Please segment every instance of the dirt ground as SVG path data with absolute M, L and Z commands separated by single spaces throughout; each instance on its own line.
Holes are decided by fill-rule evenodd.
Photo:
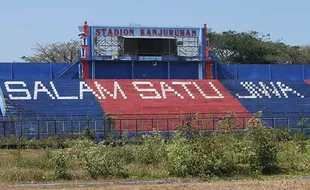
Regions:
M 20 190 L 40 189 L 57 190 L 67 189 L 82 190 L 123 190 L 127 189 L 134 190 L 180 190 L 178 189 L 202 190 L 206 189 L 211 190 L 240 190 L 238 189 L 247 190 L 305 190 L 310 189 L 310 179 L 294 179 L 290 180 L 286 180 L 264 181 L 258 181 L 236 182 L 225 182 L 203 183 L 187 184 L 183 183 L 175 184 L 160 184 L 156 185 L 152 184 L 144 185 L 113 185 L 95 186 L 91 186 L 85 187 L 72 184 L 72 186 L 56 187 L 14 187 L 13 185 L 3 184 L 0 185 L 1 190 L 13 189 Z

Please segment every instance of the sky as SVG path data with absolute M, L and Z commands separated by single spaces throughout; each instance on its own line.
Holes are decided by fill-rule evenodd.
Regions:
M 22 56 L 29 56 L 33 54 L 33 48 L 36 43 L 42 44 L 46 43 L 65 42 L 73 39 L 77 40 L 79 31 L 77 27 L 87 20 L 89 24 L 100 26 L 123 26 L 132 23 L 140 24 L 143 26 L 175 26 L 202 27 L 205 22 L 213 31 L 220 32 L 230 30 L 235 30 L 240 32 L 253 30 L 266 34 L 270 34 L 273 40 L 277 40 L 281 39 L 284 43 L 291 45 L 305 45 L 310 44 L 310 23 L 309 25 L 310 13 L 309 9 L 310 5 L 310 0 L 297 0 L 293 1 L 283 0 L 261 0 L 257 1 L 251 0 L 74 0 L 1 0 L 0 7 L 1 28 L 0 32 L 2 39 L 0 49 L 0 62 L 19 62 Z

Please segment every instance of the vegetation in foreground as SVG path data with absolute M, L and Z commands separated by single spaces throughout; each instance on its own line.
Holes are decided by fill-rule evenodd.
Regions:
M 253 117 L 247 124 L 247 133 L 237 134 L 233 131 L 234 125 L 234 119 L 228 119 L 221 123 L 221 130 L 208 135 L 192 130 L 191 125 L 182 126 L 178 134 L 168 140 L 155 131 L 152 135 L 141 137 L 138 144 L 136 139 L 123 138 L 121 143 L 111 143 L 106 141 L 98 142 L 92 140 L 93 135 L 89 131 L 85 133 L 88 138 L 67 140 L 50 138 L 38 140 L 19 140 L 19 144 L 23 146 L 18 149 L 5 149 L 0 151 L 1 156 L 0 165 L 0 181 L 7 182 L 37 182 L 61 180 L 122 179 L 140 180 L 147 179 L 188 178 L 213 179 L 225 179 L 258 178 L 268 175 L 306 175 L 310 173 L 310 149 L 308 145 L 310 141 L 304 140 L 304 135 L 297 133 L 293 134 L 289 131 L 277 130 L 265 127 L 258 117 Z

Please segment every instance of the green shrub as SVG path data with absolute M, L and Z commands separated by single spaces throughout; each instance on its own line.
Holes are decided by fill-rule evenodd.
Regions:
M 308 147 L 302 151 L 299 147 L 299 143 L 295 141 L 291 141 L 289 142 L 283 143 L 281 144 L 281 148 L 278 154 L 278 163 L 279 167 L 283 170 L 283 172 L 290 174 L 306 174 L 310 172 L 310 148 Z
M 68 170 L 69 158 L 70 158 L 68 154 L 63 150 L 56 150 L 58 151 L 53 151 L 52 156 L 50 160 L 51 164 L 53 167 L 54 171 L 55 179 L 70 179 L 70 176 Z
M 246 159 L 244 156 L 247 151 L 245 144 L 237 138 L 235 134 L 231 132 L 227 132 L 231 129 L 226 128 L 225 133 L 211 136 L 209 143 L 208 142 L 209 147 L 205 147 L 208 155 L 208 168 L 207 174 L 209 174 L 221 177 L 224 176 L 231 176 L 237 174 L 238 170 L 238 164 L 246 164 Z
M 225 134 L 214 135 L 207 137 L 202 137 L 189 141 L 181 136 L 177 136 L 168 144 L 167 153 L 168 169 L 171 175 L 174 175 L 178 177 L 199 176 L 203 177 L 224 176 L 230 176 L 234 175 L 238 173 L 238 164 L 243 164 L 246 162 L 246 158 L 243 158 L 243 154 L 239 151 L 244 149 L 242 141 L 236 137 L 233 133 L 223 133 Z
M 143 136 L 141 145 L 137 145 L 135 153 L 136 160 L 138 163 L 147 164 L 156 164 L 166 159 L 166 149 L 163 136 L 158 133 L 154 133 L 153 135 L 149 135 Z
M 84 128 L 82 133 L 83 133 L 84 136 L 89 139 L 94 140 L 96 139 L 96 132 L 93 130 L 89 128 L 91 127 L 88 126 Z
M 185 138 L 180 135 L 176 135 L 173 139 L 167 146 L 167 162 L 168 170 L 170 174 L 178 177 L 186 177 L 190 175 L 194 175 L 192 174 L 196 172 L 191 172 L 196 168 L 191 166 L 190 162 L 192 158 L 191 147 L 189 143 Z
M 120 155 L 118 151 L 114 151 L 105 147 L 95 146 L 96 147 L 91 147 L 85 151 L 84 156 L 84 162 L 85 168 L 89 173 L 92 178 L 105 177 L 119 177 L 121 178 L 128 177 L 128 172 L 125 167 L 125 161 Z
M 277 155 L 279 148 L 278 144 L 279 144 L 278 138 L 276 130 L 270 128 L 266 128 L 259 117 L 260 116 L 255 116 L 250 120 L 248 124 L 249 132 L 247 138 L 251 149 L 250 158 L 250 164 L 252 171 L 259 172 L 266 174 L 270 174 L 277 173 L 279 169 L 277 165 Z
M 135 155 L 134 150 L 136 150 L 136 146 L 128 145 L 122 147 L 118 147 L 113 151 L 116 151 L 119 157 L 123 159 L 122 160 L 125 164 L 129 164 L 134 162 L 136 158 Z

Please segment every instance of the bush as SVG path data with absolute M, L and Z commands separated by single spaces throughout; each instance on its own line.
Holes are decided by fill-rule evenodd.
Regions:
M 85 168 L 89 173 L 91 177 L 91 178 L 106 177 L 106 178 L 111 177 L 119 177 L 121 178 L 128 177 L 128 172 L 125 167 L 125 161 L 120 155 L 118 151 L 112 151 L 105 147 L 95 146 L 91 147 L 85 151 L 84 156 L 84 162 Z
M 83 133 L 84 136 L 89 139 L 94 140 L 96 139 L 96 132 L 93 130 L 89 128 L 91 127 L 88 126 L 84 128 L 82 133 Z
M 279 167 L 283 170 L 283 172 L 290 174 L 295 174 L 297 173 L 302 175 L 304 174 L 308 174 L 310 170 L 310 149 L 308 146 L 305 150 L 301 150 L 299 147 L 298 140 L 297 142 L 291 141 L 281 144 L 281 148 L 278 154 L 278 163 Z
M 52 153 L 52 156 L 50 160 L 51 164 L 53 167 L 54 171 L 55 179 L 70 179 L 70 176 L 68 172 L 69 156 L 67 153 L 62 150 L 57 150 Z
M 137 146 L 135 153 L 136 160 L 138 163 L 147 164 L 156 164 L 164 160 L 166 160 L 166 149 L 163 136 L 162 136 L 158 133 L 154 133 L 153 135 L 149 135 L 143 136 L 142 140 L 142 144 Z
M 266 174 L 270 174 L 277 173 L 279 169 L 277 165 L 277 154 L 279 149 L 278 134 L 276 130 L 270 128 L 266 128 L 263 124 L 261 120 L 256 116 L 250 120 L 248 127 L 249 128 L 248 141 L 251 149 L 250 158 L 250 164 L 252 171 L 259 172 Z
M 236 167 L 238 159 L 233 155 L 236 155 L 233 148 L 235 146 L 230 146 L 231 141 L 224 141 L 218 140 L 218 136 L 209 137 L 201 138 L 197 140 L 188 141 L 184 138 L 180 137 L 175 138 L 168 146 L 167 150 L 168 152 L 168 169 L 171 174 L 180 177 L 185 177 L 198 176 L 202 177 L 223 176 L 228 176 L 233 175 L 236 170 Z M 227 135 L 223 135 L 223 139 L 224 137 Z
M 172 176 L 173 175 L 174 175 L 178 177 L 186 177 L 190 175 L 195 175 L 195 172 L 192 171 L 196 168 L 192 166 L 190 162 L 191 162 L 193 155 L 191 152 L 191 147 L 187 140 L 179 135 L 178 135 L 174 137 L 174 139 L 168 144 L 167 149 L 167 158 L 168 170 Z
M 169 171 L 174 175 L 179 177 L 196 176 L 212 177 L 213 176 L 230 176 L 235 174 L 238 172 L 237 167 L 238 164 L 246 162 L 246 156 L 243 156 L 247 149 L 243 146 L 244 144 L 241 138 L 238 139 L 233 130 L 236 126 L 236 121 L 231 117 L 227 117 L 226 119 L 221 121 L 220 125 L 221 131 L 219 134 L 214 133 L 212 136 L 203 136 L 202 134 L 196 133 L 195 138 L 190 138 L 190 140 L 181 133 L 174 138 L 171 143 L 169 143 L 167 150 Z

